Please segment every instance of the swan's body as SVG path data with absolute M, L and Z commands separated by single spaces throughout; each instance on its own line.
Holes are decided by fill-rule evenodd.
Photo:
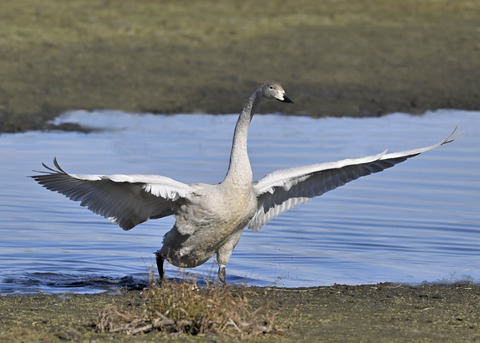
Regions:
M 45 166 L 49 171 L 32 177 L 47 189 L 61 193 L 116 223 L 126 231 L 147 220 L 172 215 L 177 219 L 174 227 L 165 234 L 162 248 L 156 252 L 159 275 L 163 278 L 163 260 L 167 259 L 173 265 L 181 267 L 195 267 L 207 261 L 216 253 L 220 280 L 225 281 L 225 267 L 246 225 L 255 232 L 274 217 L 293 207 L 360 177 L 381 171 L 414 156 L 454 140 L 452 136 L 432 146 L 391 154 L 381 153 L 377 155 L 334 162 L 323 163 L 276 171 L 253 183 L 252 172 L 247 151 L 247 139 L 250 122 L 257 107 L 267 100 L 276 100 L 292 103 L 279 83 L 272 81 L 264 84 L 251 96 L 241 112 L 235 129 L 229 167 L 225 178 L 220 184 L 185 184 L 166 177 L 151 175 L 77 175 L 65 173 L 54 159 L 55 169 Z

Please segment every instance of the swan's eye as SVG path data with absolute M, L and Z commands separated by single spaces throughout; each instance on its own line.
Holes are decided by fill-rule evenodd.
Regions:
M 268 87 L 271 89 L 273 89 L 273 86 Z

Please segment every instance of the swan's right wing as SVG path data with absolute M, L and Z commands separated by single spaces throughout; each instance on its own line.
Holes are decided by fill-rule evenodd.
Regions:
M 348 159 L 340 161 L 323 163 L 276 171 L 269 174 L 254 183 L 254 189 L 258 201 L 257 212 L 247 225 L 250 229 L 257 231 L 270 220 L 293 207 L 306 202 L 313 198 L 343 185 L 360 177 L 382 171 L 419 154 L 455 140 L 454 131 L 450 136 L 437 144 L 428 147 L 388 154 L 384 152 L 376 155 L 353 159 Z
M 80 206 L 85 206 L 93 212 L 101 215 L 120 226 L 123 230 L 128 230 L 141 223 L 151 218 L 159 218 L 174 214 L 176 209 L 193 191 L 189 185 L 181 183 L 167 177 L 151 175 L 83 175 L 67 174 L 59 165 L 55 158 L 54 161 L 55 169 L 42 164 L 48 171 L 39 172 L 43 174 L 32 176 L 37 182 L 49 190 L 59 192 L 74 201 L 80 201 Z

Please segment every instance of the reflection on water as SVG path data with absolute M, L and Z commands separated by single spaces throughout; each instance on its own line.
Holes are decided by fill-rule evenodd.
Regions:
M 387 281 L 411 283 L 466 280 L 480 281 L 480 113 L 460 111 L 437 111 L 420 117 L 397 114 L 384 117 L 363 119 L 337 118 L 316 119 L 277 115 L 255 116 L 250 130 L 249 149 L 255 180 L 276 169 L 378 153 L 388 147 L 391 152 L 433 144 L 447 136 L 457 125 L 465 131 L 457 141 L 415 158 L 382 173 L 360 179 L 286 213 L 272 221 L 256 233 L 246 230 L 227 267 L 227 282 L 295 287 L 326 285 L 336 283 L 358 284 Z M 75 173 L 115 173 L 160 174 L 185 182 L 220 182 L 225 175 L 236 116 L 184 115 L 165 116 L 128 114 L 108 111 L 88 113 L 80 111 L 64 114 L 57 122 L 73 122 L 104 129 L 89 134 L 70 132 L 32 132 L 0 135 L 0 204 L 1 264 L 0 293 L 63 292 L 95 292 L 144 284 L 154 262 L 152 253 L 160 248 L 163 234 L 173 226 L 173 217 L 149 221 L 127 232 L 56 193 L 47 191 L 26 177 L 56 156 L 65 170 Z M 206 275 L 215 275 L 216 267 L 212 261 L 193 271 Z M 178 272 L 174 266 L 166 270 L 171 277 Z

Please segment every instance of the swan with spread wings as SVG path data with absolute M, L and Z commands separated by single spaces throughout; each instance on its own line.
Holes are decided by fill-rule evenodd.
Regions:
M 147 220 L 173 215 L 176 221 L 172 229 L 164 235 L 162 248 L 155 253 L 160 279 L 164 277 L 163 263 L 165 259 L 177 267 L 195 267 L 204 263 L 216 254 L 219 267 L 218 278 L 225 283 L 225 269 L 235 247 L 239 241 L 245 227 L 257 231 L 269 221 L 285 211 L 360 177 L 382 171 L 419 154 L 450 142 L 454 139 L 453 134 L 435 145 L 396 153 L 383 152 L 376 155 L 333 162 L 322 163 L 275 171 L 254 182 L 247 150 L 248 129 L 257 107 L 268 100 L 293 103 L 278 82 L 268 81 L 258 88 L 249 99 L 240 114 L 235 128 L 229 166 L 224 180 L 217 184 L 185 184 L 166 177 L 154 175 L 84 175 L 70 174 L 63 170 L 54 158 L 54 168 L 43 165 L 47 170 L 31 177 L 49 190 L 58 192 L 94 212 L 107 218 L 127 231 Z

